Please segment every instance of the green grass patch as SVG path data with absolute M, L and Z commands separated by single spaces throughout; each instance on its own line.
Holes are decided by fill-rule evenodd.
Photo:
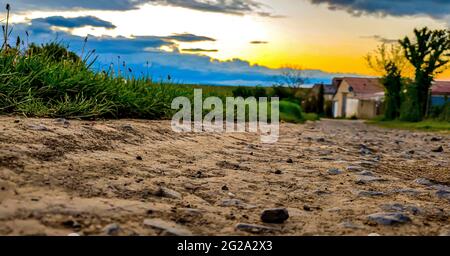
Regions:
M 366 123 L 371 124 L 386 128 L 395 129 L 411 130 L 430 131 L 437 131 L 450 132 L 450 122 L 431 120 L 426 120 L 419 122 L 409 122 L 399 121 L 397 120 L 391 121 L 371 120 Z
M 154 83 L 148 78 L 127 78 L 115 75 L 111 72 L 97 72 L 91 69 L 92 63 L 88 59 L 82 60 L 59 44 L 53 43 L 42 46 L 34 46 L 24 52 L 16 49 L 8 49 L 0 52 L 0 113 L 11 113 L 33 117 L 99 118 L 135 118 L 164 119 L 172 116 L 171 102 L 174 98 L 180 96 L 192 97 L 193 88 L 180 85 L 159 83 Z
M 320 116 L 318 114 L 314 113 L 305 113 L 304 112 L 303 117 L 306 121 L 318 121 L 320 120 Z

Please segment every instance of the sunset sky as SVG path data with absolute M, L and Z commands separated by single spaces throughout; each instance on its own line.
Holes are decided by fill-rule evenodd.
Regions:
M 382 0 L 184 0 L 16 0 L 11 2 L 13 11 L 12 21 L 15 25 L 15 34 L 24 36 L 25 30 L 30 32 L 30 41 L 47 42 L 57 39 L 68 43 L 74 51 L 81 52 L 83 38 L 89 34 L 88 48 L 97 50 L 101 66 L 108 67 L 113 63 L 124 61 L 136 72 L 147 72 L 146 62 L 151 63 L 149 69 L 152 76 L 164 78 L 169 74 L 182 82 L 223 84 L 270 85 L 282 67 L 289 66 L 302 67 L 313 82 L 328 81 L 338 73 L 368 75 L 374 75 L 367 66 L 363 57 L 382 42 L 391 42 L 410 34 L 415 27 L 447 28 L 450 22 L 450 1 L 440 0 L 402 0 L 396 1 Z M 439 79 L 450 79 L 450 72 L 445 72 Z M 9 1 L 0 0 L 3 6 Z

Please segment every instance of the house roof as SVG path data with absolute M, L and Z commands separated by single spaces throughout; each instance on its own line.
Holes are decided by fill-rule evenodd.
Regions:
M 344 77 L 341 81 L 345 81 L 352 87 L 353 91 L 356 95 L 361 94 L 375 94 L 379 93 L 384 92 L 384 87 L 381 82 L 379 78 L 364 78 L 348 77 Z
M 337 87 L 333 85 L 325 85 L 324 88 L 325 94 L 328 95 L 332 95 L 336 94 L 337 90 Z
M 324 94 L 327 95 L 332 95 L 336 94 L 337 90 L 337 87 L 335 85 L 331 84 L 316 84 L 313 86 L 313 90 L 317 92 L 318 94 L 320 86 L 324 85 Z
M 450 95 L 450 81 L 435 81 L 432 87 L 432 95 Z

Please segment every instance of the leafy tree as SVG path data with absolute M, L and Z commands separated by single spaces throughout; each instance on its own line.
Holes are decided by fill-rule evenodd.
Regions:
M 401 119 L 407 121 L 420 121 L 425 116 L 429 98 L 429 89 L 436 74 L 441 73 L 449 61 L 450 51 L 450 33 L 446 30 L 430 30 L 426 27 L 419 30 L 415 28 L 414 33 L 414 40 L 407 37 L 400 41 L 400 45 L 403 47 L 405 55 L 408 60 L 415 68 L 415 81 L 408 87 L 406 95 L 405 106 L 402 106 Z
M 400 116 L 401 105 L 402 73 L 406 67 L 407 61 L 403 54 L 401 46 L 397 44 L 393 44 L 389 47 L 385 44 L 381 44 L 374 52 L 367 55 L 366 58 L 368 64 L 373 70 L 382 75 L 382 82 L 386 90 L 385 95 L 385 111 L 384 118 L 387 120 L 394 120 Z

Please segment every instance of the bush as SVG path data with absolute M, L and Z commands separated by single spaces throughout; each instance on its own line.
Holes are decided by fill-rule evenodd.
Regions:
M 304 120 L 301 107 L 297 104 L 289 101 L 280 101 L 280 119 L 287 122 L 300 123 L 304 122 L 306 120 Z
M 438 119 L 439 121 L 450 122 L 450 102 L 449 102 L 444 105 L 441 113 L 438 117 Z

